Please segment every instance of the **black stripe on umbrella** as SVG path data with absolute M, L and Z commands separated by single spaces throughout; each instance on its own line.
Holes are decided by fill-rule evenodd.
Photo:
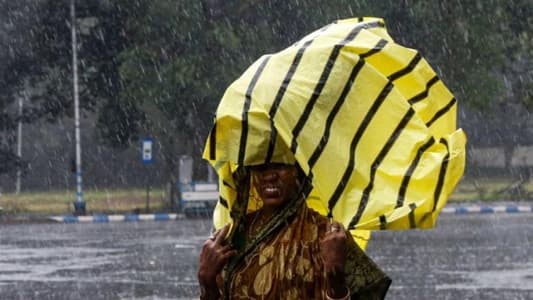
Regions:
M 430 79 L 426 85 L 426 86 L 425 90 L 408 100 L 408 103 L 412 105 L 427 98 L 429 91 L 433 85 L 439 81 L 439 78 L 436 74 L 434 77 Z
M 425 151 L 435 143 L 435 140 L 432 136 L 428 141 L 421 146 L 417 151 L 417 153 L 414 159 L 411 163 L 404 176 L 401 183 L 400 188 L 398 195 L 397 201 L 396 208 L 403 206 L 404 201 L 406 192 L 412 175 L 414 172 L 421 158 Z
M 415 203 L 410 203 L 409 206 L 410 210 L 408 218 L 409 218 L 409 228 L 416 228 L 415 214 L 414 214 L 416 207 L 417 207 Z
M 270 163 L 272 158 L 276 142 L 277 136 L 277 129 L 275 128 L 273 119 L 270 120 L 271 126 L 270 137 L 269 141 L 269 145 L 266 156 L 265 161 L 265 163 Z
M 309 167 L 311 170 L 318 159 L 328 141 L 332 123 L 340 109 L 354 82 L 357 75 L 365 63 L 364 59 L 379 52 L 387 44 L 386 40 L 381 39 L 374 47 L 366 52 L 359 55 L 359 60 L 353 68 L 341 94 L 335 105 L 329 114 L 326 123 L 326 127 L 319 144 L 309 159 Z M 297 144 L 296 139 L 301 130 L 309 117 L 310 112 L 306 114 L 302 114 L 298 123 L 292 132 L 293 134 L 291 146 L 292 153 L 296 153 Z
M 441 194 L 443 185 L 445 180 L 449 158 L 450 156 L 448 144 L 446 140 L 442 138 L 441 137 L 440 142 L 440 143 L 445 145 L 447 150 L 447 153 L 443 159 L 439 173 L 438 181 L 435 189 L 434 196 L 434 200 L 432 212 L 436 210 L 438 202 L 439 199 Z
M 274 118 L 278 108 L 289 84 L 298 66 L 305 51 L 315 39 L 308 40 L 304 44 L 298 51 L 277 93 L 274 101 L 269 111 L 269 114 L 271 122 L 271 133 L 269 147 L 267 151 L 271 156 L 267 155 L 265 162 L 269 162 L 271 158 L 272 154 L 274 150 L 276 134 L 276 130 L 274 126 Z
M 379 216 L 380 225 L 380 229 L 382 230 L 386 229 L 387 224 L 387 220 L 385 215 L 380 215 L 382 216 Z
M 387 82 L 387 83 L 376 99 L 362 121 L 354 136 L 350 145 L 350 157 L 349 162 L 341 179 L 328 203 L 328 216 L 331 217 L 333 208 L 339 199 L 343 192 L 347 183 L 351 176 L 355 165 L 355 150 L 358 143 L 360 139 L 367 127 L 379 108 L 393 88 L 393 84 L 391 82 Z
M 370 193 L 373 188 L 373 182 L 375 177 L 375 173 L 379 165 L 392 146 L 394 142 L 398 137 L 400 132 L 399 131 L 395 137 L 393 133 L 393 135 L 387 142 L 374 162 L 372 166 L 369 185 L 365 189 L 361 200 L 359 204 L 358 211 L 350 223 L 349 228 L 356 225 L 359 221 L 366 206 Z M 393 82 L 398 79 L 412 71 L 421 60 L 422 58 L 420 54 L 417 52 L 406 67 L 387 77 Z M 399 129 L 402 130 L 407 124 L 414 114 L 414 110 L 410 109 L 406 114 L 395 131 Z M 333 214 L 332 213 L 332 209 L 338 200 L 338 198 L 332 206 L 330 200 L 330 208 L 329 215 Z M 337 197 L 340 197 L 341 192 Z M 334 195 L 336 194 L 337 190 L 336 190 Z M 379 161 L 376 165 L 374 164 Z M 389 142 L 391 142 L 389 146 Z
M 357 63 L 352 69 L 351 73 L 347 82 L 344 87 L 342 92 L 339 98 L 336 102 L 333 108 L 328 115 L 325 126 L 324 133 L 319 143 L 315 149 L 308 162 L 310 169 L 312 169 L 314 165 L 320 156 L 329 140 L 332 124 L 337 114 L 341 107 L 344 103 L 345 99 L 348 94 L 360 71 L 365 63 L 364 59 L 376 53 L 386 45 L 386 41 L 381 39 L 375 46 L 367 52 L 360 55 L 360 59 Z M 381 42 L 385 41 L 385 43 Z M 293 140 L 294 143 L 294 137 Z
M 215 160 L 216 158 L 216 129 L 217 125 L 216 120 L 211 130 L 210 136 L 209 152 L 209 156 L 210 160 Z
M 332 123 L 345 100 L 357 76 L 364 65 L 365 61 L 361 58 L 352 70 L 349 78 L 343 89 L 343 90 L 339 98 L 336 102 L 333 108 L 330 112 L 326 121 L 325 131 L 321 138 L 319 143 L 315 149 L 308 162 L 310 170 L 314 165 L 322 153 L 325 146 L 329 140 Z
M 221 196 L 220 195 L 219 200 L 220 204 L 226 208 L 230 208 L 229 207 L 227 200 L 225 199 Z
M 242 127 L 240 143 L 238 161 L 238 165 L 243 165 L 244 161 L 246 146 L 248 131 L 248 113 L 250 108 L 251 102 L 252 93 L 258 80 L 270 58 L 268 55 L 261 63 L 254 75 L 247 89 L 245 96 L 245 100 L 242 115 L 242 119 L 241 121 Z
M 451 98 L 453 99 L 445 106 L 438 111 L 437 112 L 426 125 L 428 127 L 429 127 L 442 116 L 448 112 L 456 103 L 456 99 L 455 98 Z
M 234 187 L 226 181 L 224 179 L 222 182 L 224 186 L 226 186 L 233 190 L 236 190 L 236 188 Z
M 361 200 L 359 204 L 358 210 L 356 214 L 350 223 L 348 227 L 350 229 L 354 229 L 355 226 L 359 221 L 366 207 L 372 190 L 374 185 L 375 175 L 377 170 L 384 159 L 391 149 L 393 145 L 400 135 L 403 130 L 407 125 L 414 115 L 415 111 L 411 108 L 410 108 L 403 117 L 379 153 L 374 161 L 371 166 L 370 180 L 367 186 L 363 191 Z
M 291 151 L 295 154 L 297 145 L 296 140 L 304 126 L 325 85 L 328 79 L 340 52 L 344 46 L 354 40 L 364 27 L 362 24 L 358 24 L 340 43 L 335 45 L 332 50 L 328 59 L 328 60 L 314 89 L 310 99 L 307 103 L 305 108 L 292 132 L 293 137 L 291 145 Z M 367 24 L 370 28 L 380 26 L 377 22 Z
M 422 58 L 420 54 L 416 52 L 416 54 L 406 67 L 387 77 L 390 79 L 388 80 L 395 81 L 405 75 L 412 71 L 421 60 Z
M 387 45 L 388 41 L 383 39 L 380 39 L 377 44 L 368 51 L 362 54 L 359 56 L 366 57 L 370 56 L 380 51 Z
M 287 88 L 289 85 L 292 78 L 295 73 L 297 68 L 306 49 L 310 46 L 314 39 L 305 42 L 303 46 L 300 48 L 295 56 L 291 65 L 277 93 L 274 101 L 269 111 L 269 116 L 273 119 L 282 100 Z

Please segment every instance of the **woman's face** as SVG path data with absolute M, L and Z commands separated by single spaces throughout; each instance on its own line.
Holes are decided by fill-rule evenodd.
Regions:
M 251 171 L 253 183 L 257 191 L 263 202 L 263 208 L 270 209 L 281 207 L 286 204 L 289 200 L 297 194 L 299 189 L 298 172 L 296 165 L 291 165 L 276 163 L 270 163 L 251 167 Z

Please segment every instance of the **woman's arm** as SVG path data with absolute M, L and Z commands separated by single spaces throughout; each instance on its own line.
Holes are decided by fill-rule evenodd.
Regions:
M 212 237 L 205 241 L 199 258 L 198 279 L 201 291 L 201 299 L 209 300 L 214 299 L 219 299 L 220 295 L 216 280 L 217 276 L 221 271 L 230 258 L 236 254 L 236 251 L 232 249 L 229 245 L 226 245 L 224 240 L 229 230 L 229 223 L 215 233 Z
M 337 222 L 333 222 L 328 224 L 325 236 L 320 240 L 320 251 L 324 264 L 324 268 L 326 273 L 327 283 L 327 287 L 326 296 L 330 299 L 350 299 L 350 292 L 346 285 L 345 280 L 344 267 L 346 260 L 345 244 L 347 237 L 343 225 Z

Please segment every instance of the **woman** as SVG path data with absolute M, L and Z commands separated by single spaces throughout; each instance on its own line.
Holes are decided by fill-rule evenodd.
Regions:
M 432 228 L 464 170 L 465 134 L 455 126 L 456 100 L 425 60 L 414 50 L 397 44 L 387 32 L 383 20 L 378 18 L 352 18 L 334 22 L 314 31 L 284 50 L 262 56 L 228 87 L 218 106 L 203 156 L 215 169 L 219 178 L 219 199 L 213 215 L 213 225 L 220 230 L 203 246 L 198 277 L 203 291 L 202 298 L 247 299 L 383 299 L 390 281 L 362 251 L 343 227 L 327 218 L 341 221 L 353 235 L 359 230 Z
M 226 225 L 205 242 L 200 256 L 198 278 L 202 292 L 200 299 L 383 299 L 390 283 L 389 279 L 364 253 L 356 244 L 349 233 L 337 222 L 330 222 L 327 218 L 308 208 L 305 201 L 312 186 L 298 166 L 280 163 L 270 163 L 261 165 L 242 168 L 235 174 L 239 193 L 237 206 L 242 208 L 240 213 L 236 210 L 233 229 Z M 253 212 L 247 214 L 249 197 L 259 197 L 262 206 Z

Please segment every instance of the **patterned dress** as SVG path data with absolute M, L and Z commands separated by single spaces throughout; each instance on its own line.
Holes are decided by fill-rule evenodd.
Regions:
M 218 279 L 219 289 L 224 298 L 237 299 L 326 299 L 326 277 L 322 260 L 320 256 L 319 241 L 326 233 L 328 219 L 302 204 L 295 214 L 280 224 L 270 225 L 278 227 L 265 238 L 253 245 L 247 245 L 248 250 L 236 257 L 232 262 L 233 268 L 226 268 Z M 377 266 L 356 244 L 347 231 L 345 277 L 346 283 L 350 290 L 352 295 L 351 299 L 383 299 L 387 291 L 391 281 Z M 247 236 L 247 244 L 254 243 Z M 252 215 L 248 215 L 248 221 Z

